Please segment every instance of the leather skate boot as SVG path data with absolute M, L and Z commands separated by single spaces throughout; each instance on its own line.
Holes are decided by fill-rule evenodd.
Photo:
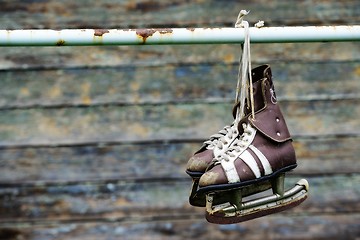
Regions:
M 204 174 L 206 170 L 213 160 L 221 156 L 231 145 L 238 136 L 239 120 L 236 119 L 237 110 L 239 109 L 239 103 L 233 107 L 233 112 L 234 122 L 229 126 L 224 127 L 219 133 L 212 135 L 209 140 L 205 141 L 203 145 L 189 160 L 187 166 L 186 173 L 191 176 L 193 180 L 193 184 L 192 189 L 189 200 L 190 204 L 194 206 L 205 207 L 205 196 L 203 193 L 202 195 L 196 194 L 200 177 Z M 252 70 L 253 89 L 254 95 L 261 95 L 261 79 L 264 78 L 264 74 L 271 75 L 271 71 L 268 65 L 263 65 Z M 263 101 L 255 101 L 255 110 L 259 110 L 264 107 Z M 245 103 L 246 107 L 245 106 L 244 110 L 246 116 L 250 111 L 250 107 L 248 103 Z
M 226 126 L 216 134 L 212 135 L 209 139 L 204 142 L 202 146 L 189 160 L 187 166 L 186 172 L 192 177 L 199 177 L 203 174 L 210 163 L 213 159 L 226 151 L 228 147 L 235 139 L 238 135 L 238 126 L 234 121 L 230 126 Z
M 214 158 L 225 152 L 238 135 L 238 124 L 236 120 L 229 126 L 226 126 L 216 134 L 212 135 L 208 140 L 204 142 L 202 146 L 189 160 L 187 164 L 186 173 L 191 177 L 193 182 L 191 191 L 189 199 L 189 203 L 194 206 L 205 206 L 205 195 L 199 196 L 195 194 L 198 188 L 199 179 L 204 173 L 208 166 Z
M 256 107 L 255 116 L 249 114 L 239 122 L 239 136 L 225 152 L 212 161 L 207 170 L 200 178 L 199 183 L 198 196 L 206 194 L 207 220 L 210 222 L 223 224 L 234 223 L 248 220 L 287 209 L 296 206 L 306 199 L 308 188 L 306 180 L 300 180 L 295 188 L 284 192 L 284 174 L 297 166 L 295 153 L 290 135 L 284 118 L 277 102 L 271 75 L 270 67 L 265 65 L 257 68 L 263 70 L 262 79 L 254 78 L 254 103 Z M 242 202 L 242 198 L 265 190 L 273 188 L 273 196 Z

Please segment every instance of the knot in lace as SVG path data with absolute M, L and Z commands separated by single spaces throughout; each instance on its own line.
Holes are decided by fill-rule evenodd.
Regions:
M 255 116 L 255 110 L 254 104 L 252 76 L 251 64 L 250 41 L 250 33 L 249 24 L 247 21 L 243 20 L 244 16 L 248 15 L 250 11 L 242 10 L 241 9 L 234 27 L 239 28 L 244 28 L 244 42 L 243 46 L 242 55 L 240 59 L 240 62 L 238 74 L 238 78 L 236 90 L 235 103 L 240 102 L 238 109 L 237 107 L 236 118 L 241 120 L 245 115 L 244 106 L 245 108 L 245 100 L 246 98 L 248 103 L 251 107 L 251 115 L 254 120 Z

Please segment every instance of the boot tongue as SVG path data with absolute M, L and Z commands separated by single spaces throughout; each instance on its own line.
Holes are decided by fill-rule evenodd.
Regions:
M 269 65 L 262 65 L 258 67 L 257 67 L 252 70 L 252 76 L 253 82 L 255 82 L 257 81 L 265 78 L 270 79 L 272 78 L 272 74 L 271 69 Z
M 258 67 L 257 67 L 252 70 L 252 75 L 253 89 L 255 106 L 254 107 L 255 112 L 259 111 L 260 109 L 264 107 L 264 102 L 262 96 L 262 81 L 259 81 L 265 78 L 270 79 L 271 79 L 271 70 L 269 65 L 263 65 Z M 245 112 L 245 116 L 249 114 L 251 112 L 251 108 L 248 102 L 246 100 L 246 106 L 244 110 Z M 236 112 L 239 107 L 239 102 L 233 106 L 233 111 L 232 111 L 234 119 L 236 118 Z
M 269 138 L 274 140 L 278 142 L 282 142 L 290 139 L 290 134 L 288 130 L 283 116 L 277 103 L 273 84 L 272 80 L 272 76 L 271 69 L 269 65 L 262 65 L 252 70 L 253 90 L 254 96 L 254 100 L 255 120 L 250 117 L 251 108 L 246 101 L 245 114 L 246 118 L 242 119 L 239 124 L 239 133 L 242 133 L 243 131 L 241 127 L 242 123 L 250 122 L 255 128 Z M 235 119 L 238 104 L 233 107 L 233 115 Z

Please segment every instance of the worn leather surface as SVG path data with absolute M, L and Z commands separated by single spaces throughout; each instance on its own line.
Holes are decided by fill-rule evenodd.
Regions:
M 270 90 L 274 91 L 272 87 L 270 87 L 270 83 L 267 79 L 262 81 L 262 86 L 264 102 L 265 107 L 261 110 L 256 113 L 255 119 L 249 118 L 249 120 L 254 127 L 265 135 L 273 140 L 280 142 L 283 142 L 291 139 L 285 120 L 278 104 L 276 101 L 276 97 L 272 95 Z
M 277 171 L 292 165 L 296 165 L 296 159 L 295 152 L 289 132 L 284 118 L 276 99 L 270 68 L 268 65 L 264 65 L 254 70 L 254 86 L 255 116 L 254 120 L 250 113 L 240 121 L 239 128 L 239 132 L 242 133 L 242 123 L 250 123 L 257 131 L 254 139 L 251 144 L 257 148 L 268 160 L 273 172 Z M 214 185 L 228 184 L 228 180 L 221 164 L 217 164 L 210 167 L 200 179 L 199 187 L 204 187 Z M 240 182 L 244 182 L 252 180 L 256 178 L 253 172 L 245 162 L 238 158 L 234 162 L 236 170 L 240 178 Z M 265 173 L 260 160 L 254 152 L 248 148 L 249 153 L 254 157 L 260 171 L 262 177 Z

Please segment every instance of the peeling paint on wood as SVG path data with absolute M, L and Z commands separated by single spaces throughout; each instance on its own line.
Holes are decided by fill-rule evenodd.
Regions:
M 137 223 L 128 224 L 116 221 L 102 222 L 85 222 L 61 223 L 54 225 L 49 224 L 29 225 L 18 224 L 12 225 L 10 229 L 19 233 L 18 236 L 26 239 L 35 240 L 51 240 L 55 238 L 69 240 L 76 238 L 80 240 L 99 239 L 114 239 L 137 240 L 160 239 L 178 240 L 187 239 L 206 240 L 210 239 L 225 240 L 238 240 L 240 235 L 244 238 L 252 240 L 275 239 L 288 240 L 303 239 L 307 240 L 314 239 L 353 239 L 360 234 L 358 223 L 360 220 L 359 214 L 350 215 L 346 214 L 342 214 L 330 215 L 323 215 L 307 216 L 303 215 L 295 216 L 286 216 L 282 215 L 274 216 L 269 216 L 240 224 L 225 226 L 221 226 L 209 224 L 203 219 L 189 219 L 182 221 L 174 219 L 165 221 L 161 221 L 152 220 L 145 224 L 136 222 Z
M 202 140 L 191 142 L 166 143 L 128 144 L 114 143 L 100 146 L 96 143 L 82 146 L 35 147 L 5 148 L 0 150 L 0 183 L 25 184 L 30 182 L 63 181 L 90 181 L 94 179 L 106 181 L 111 180 L 131 179 L 138 178 L 142 179 L 161 178 L 188 178 L 184 171 L 188 158 L 202 146 Z M 347 136 L 339 137 L 328 137 L 304 138 L 298 137 L 294 139 L 294 144 L 298 161 L 298 166 L 294 173 L 310 175 L 325 174 L 343 174 L 360 173 L 360 168 L 354 169 L 358 162 L 360 138 Z
M 224 125 L 229 124 L 233 121 L 231 112 L 232 104 L 226 103 L 209 104 L 205 103 L 186 103 L 182 104 L 150 105 L 116 106 L 106 106 L 78 108 L 64 108 L 3 110 L 0 116 L 0 145 L 6 146 L 30 144 L 43 145 L 71 144 L 93 142 L 108 142 L 117 141 L 124 142 L 135 141 L 204 139 L 222 129 Z M 360 111 L 359 99 L 342 100 L 299 101 L 279 102 L 286 118 L 290 131 L 293 135 L 312 136 L 316 135 L 359 134 L 358 129 L 360 129 L 358 118 Z M 339 124 L 345 122 L 347 124 Z
M 27 218 L 35 222 L 43 222 L 46 218 L 48 222 L 56 221 L 65 222 L 72 219 L 80 218 L 85 222 L 94 218 L 99 219 L 112 219 L 128 223 L 136 220 L 144 222 L 148 219 L 156 218 L 169 219 L 174 215 L 181 221 L 193 217 L 197 219 L 204 209 L 194 208 L 188 204 L 187 192 L 189 191 L 190 179 L 187 181 L 169 180 L 133 182 L 124 180 L 120 181 L 66 184 L 46 184 L 24 187 L 20 189 L 8 187 L 3 188 L 0 192 L 0 198 L 10 200 L 0 207 L 0 226 L 18 219 L 22 221 Z M 308 177 L 311 188 L 309 199 L 300 206 L 284 213 L 285 214 L 305 215 L 316 214 L 344 214 L 359 213 L 360 205 L 358 201 L 360 194 L 358 187 L 359 175 L 352 176 L 320 177 Z M 293 186 L 299 178 L 290 176 L 286 180 L 286 188 Z
M 25 53 L 22 48 L 2 48 L 2 58 L 0 58 L 0 69 L 6 70 L 17 69 L 37 69 L 42 70 L 47 69 L 82 68 L 91 68 L 128 66 L 153 66 L 176 65 L 190 65 L 199 63 L 206 64 L 217 64 L 221 63 L 237 65 L 240 54 L 240 46 L 237 44 L 222 44 L 218 45 L 199 45 L 195 46 L 187 45 L 170 46 L 166 45 L 158 46 L 122 46 L 116 47 L 112 46 L 100 47 L 70 47 L 66 48 L 48 47 L 28 47 Z M 347 43 L 318 43 L 296 44 L 292 43 L 280 44 L 257 44 L 252 46 L 252 60 L 254 65 L 266 62 L 273 64 L 280 61 L 287 62 L 318 63 L 359 61 L 360 44 L 357 42 L 349 42 Z
M 129 0 L 120 2 L 115 0 L 101 1 L 91 4 L 84 0 L 76 1 L 67 0 L 60 3 L 56 1 L 26 1 L 2 1 L 1 15 L 1 28 L 52 28 L 56 29 L 69 27 L 84 28 L 88 27 L 99 28 L 131 28 L 135 26 L 145 27 L 166 26 L 164 25 L 192 27 L 200 25 L 206 25 L 210 27 L 216 27 L 220 25 L 232 26 L 240 9 L 250 9 L 251 13 L 248 18 L 250 22 L 256 22 L 260 19 L 265 21 L 266 25 L 302 25 L 306 24 L 329 25 L 345 23 L 359 23 L 358 11 L 359 5 L 358 1 L 324 1 L 318 2 L 294 1 L 290 2 L 284 1 L 265 2 L 261 0 L 245 2 L 227 1 L 194 1 L 190 2 L 178 1 L 151 1 L 145 0 L 134 2 Z M 294 13 L 295 8 L 303 10 Z
M 0 107 L 16 108 L 47 107 L 55 106 L 62 107 L 81 105 L 121 104 L 125 105 L 132 104 L 169 104 L 175 102 L 232 102 L 234 97 L 234 89 L 238 68 L 236 64 L 220 64 L 198 64 L 174 66 L 138 66 L 115 68 L 85 69 L 45 70 L 19 71 L 0 71 L 0 78 L 3 86 L 0 90 Z M 279 100 L 327 99 L 360 96 L 359 68 L 359 64 L 355 62 L 330 62 L 325 64 L 320 62 L 308 63 L 290 62 L 286 63 L 281 61 L 271 64 Z

